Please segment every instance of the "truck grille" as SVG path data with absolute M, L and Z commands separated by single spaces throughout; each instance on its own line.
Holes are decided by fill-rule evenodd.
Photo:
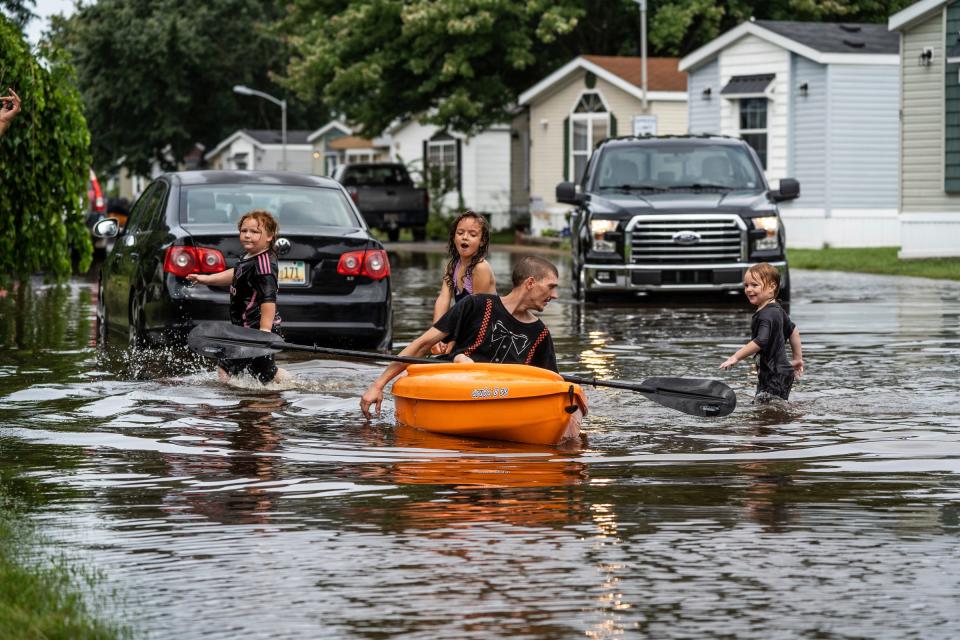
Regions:
M 635 216 L 626 228 L 630 235 L 627 260 L 633 264 L 698 264 L 737 263 L 743 259 L 746 245 L 746 225 L 739 216 L 714 214 L 669 215 Z M 675 238 L 694 237 L 699 235 L 699 240 L 692 244 L 678 243 Z

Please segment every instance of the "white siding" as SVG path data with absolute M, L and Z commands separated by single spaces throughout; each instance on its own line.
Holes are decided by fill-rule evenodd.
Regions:
M 688 73 L 688 108 L 689 132 L 693 134 L 709 133 L 714 134 L 721 132 L 720 117 L 721 99 L 720 94 L 723 85 L 720 84 L 719 65 L 718 58 Z M 710 89 L 710 93 L 707 97 L 703 93 L 705 89 Z
M 903 108 L 902 131 L 902 211 L 912 212 L 960 210 L 960 197 L 952 197 L 943 190 L 944 140 L 943 122 L 944 112 L 944 56 L 943 16 L 939 11 L 935 16 L 904 33 L 902 40 Z M 924 47 L 932 47 L 934 51 L 933 63 L 927 67 L 916 64 Z
M 792 53 L 794 89 L 791 93 L 790 135 L 790 148 L 787 172 L 799 181 L 801 186 L 801 197 L 790 204 L 804 208 L 822 208 L 826 206 L 827 156 L 827 120 L 824 116 L 827 112 L 827 99 L 826 66 Z M 808 88 L 805 96 L 797 87 L 806 84 Z
M 789 105 L 790 71 L 790 55 L 788 51 L 752 35 L 747 35 L 723 50 L 719 56 L 720 68 L 720 85 L 724 87 L 731 77 L 771 73 L 775 74 L 772 96 L 768 106 L 768 158 L 766 174 L 769 181 L 775 181 L 787 175 L 787 143 L 788 127 L 787 114 Z M 721 99 L 721 134 L 739 136 L 739 100 Z

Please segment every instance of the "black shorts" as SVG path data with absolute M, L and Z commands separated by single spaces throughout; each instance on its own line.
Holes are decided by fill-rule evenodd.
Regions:
M 272 381 L 277 373 L 278 369 L 274 361 L 274 355 L 270 355 L 246 359 L 223 359 L 218 361 L 218 365 L 223 369 L 231 376 L 238 375 L 242 373 L 247 372 L 259 380 L 262 384 L 266 384 Z
M 795 379 L 795 373 L 786 374 L 782 373 L 769 375 L 761 375 L 758 384 L 756 392 L 756 402 L 762 403 L 769 399 L 770 396 L 775 396 L 787 401 Z

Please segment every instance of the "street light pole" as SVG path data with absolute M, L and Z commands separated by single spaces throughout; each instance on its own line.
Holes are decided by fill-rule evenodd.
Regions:
M 281 167 L 283 171 L 288 171 L 287 158 L 287 133 L 286 129 L 287 113 L 287 104 L 286 100 L 280 100 L 266 93 L 252 89 L 243 85 L 234 85 L 233 90 L 236 94 L 257 96 L 263 98 L 279 106 L 282 112 L 281 131 L 282 147 L 282 156 Z
M 640 5 L 641 19 L 641 49 L 642 71 L 642 109 L 645 114 L 648 109 L 647 90 L 648 86 L 647 75 L 647 0 L 634 0 Z

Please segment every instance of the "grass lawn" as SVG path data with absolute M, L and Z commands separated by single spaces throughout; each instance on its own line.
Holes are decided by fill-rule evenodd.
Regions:
M 788 262 L 792 268 L 842 271 L 956 280 L 960 280 L 960 258 L 946 258 L 901 260 L 897 258 L 898 247 L 882 247 L 879 248 L 788 249 Z
M 0 639 L 61 639 L 65 640 L 82 639 L 110 640 L 131 637 L 131 630 L 102 619 L 90 607 L 89 602 L 97 580 L 90 572 L 65 560 L 36 559 L 24 557 L 24 552 L 31 546 L 39 543 L 31 526 L 0 492 Z

